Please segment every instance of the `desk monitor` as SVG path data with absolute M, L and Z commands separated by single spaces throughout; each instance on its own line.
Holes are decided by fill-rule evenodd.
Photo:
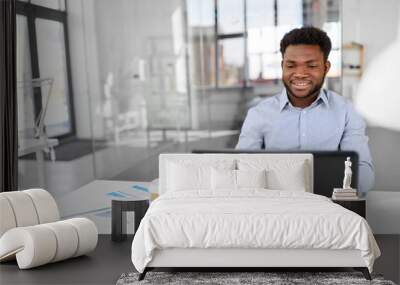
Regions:
M 343 183 L 344 173 L 344 162 L 348 156 L 351 158 L 352 164 L 352 173 L 353 171 L 351 187 L 358 189 L 358 154 L 353 151 L 281 151 L 253 150 L 218 149 L 199 149 L 191 151 L 194 153 L 309 153 L 313 154 L 314 176 L 314 193 L 328 197 L 332 196 L 333 188 L 341 188 Z

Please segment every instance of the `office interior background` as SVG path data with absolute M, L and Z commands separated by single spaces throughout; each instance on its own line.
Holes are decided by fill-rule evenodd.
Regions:
M 381 233 L 400 233 L 400 226 L 392 227 L 400 217 L 397 204 L 400 199 L 400 125 L 400 113 L 394 109 L 400 105 L 394 78 L 396 64 L 400 59 L 394 48 L 400 40 L 400 2 L 396 0 L 344 0 L 112 0 L 29 0 L 17 2 L 17 74 L 19 157 L 18 164 L 18 183 L 20 189 L 43 187 L 57 198 L 71 192 L 96 179 L 136 181 L 150 181 L 158 177 L 158 154 L 165 152 L 189 152 L 195 149 L 211 149 L 234 148 L 247 110 L 261 100 L 277 93 L 282 89 L 279 45 L 281 37 L 291 29 L 305 25 L 313 25 L 326 31 L 332 40 L 333 48 L 329 58 L 332 65 L 324 86 L 337 92 L 352 101 L 368 123 L 367 133 L 375 167 L 376 183 L 368 198 L 378 200 L 376 211 L 385 211 L 390 223 Z M 43 147 L 46 154 L 43 161 L 32 153 L 22 151 L 26 141 L 39 135 L 47 139 Z M 386 66 L 385 72 L 374 73 L 374 66 Z M 379 220 L 370 224 L 379 229 Z

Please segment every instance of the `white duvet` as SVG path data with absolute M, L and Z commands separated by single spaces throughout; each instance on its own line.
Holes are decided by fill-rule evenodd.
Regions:
M 380 251 L 365 219 L 322 196 L 304 192 L 250 189 L 231 192 L 212 193 L 193 191 L 187 191 L 166 193 L 153 202 L 140 224 L 132 244 L 132 261 L 136 269 L 141 273 L 152 258 L 155 249 L 176 248 L 275 248 L 328 249 L 359 249 L 367 267 L 372 272 L 374 260 L 380 255 Z

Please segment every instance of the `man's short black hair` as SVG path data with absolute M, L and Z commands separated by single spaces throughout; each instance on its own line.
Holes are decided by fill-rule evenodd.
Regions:
M 285 34 L 280 43 L 280 50 L 283 57 L 287 47 L 290 45 L 318 45 L 323 53 L 325 62 L 328 58 L 329 54 L 331 50 L 331 41 L 326 32 L 320 29 L 313 27 L 304 27 L 300 28 L 296 28 Z

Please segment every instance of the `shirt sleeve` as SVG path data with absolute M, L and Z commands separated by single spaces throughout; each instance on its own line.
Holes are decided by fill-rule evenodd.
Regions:
M 263 145 L 263 136 L 261 128 L 259 116 L 258 112 L 256 108 L 251 108 L 248 112 L 242 127 L 238 142 L 235 149 L 243 149 L 254 150 L 261 149 Z
M 374 174 L 374 169 L 370 152 L 368 144 L 368 138 L 365 133 L 366 125 L 364 121 L 351 104 L 348 104 L 347 111 L 345 128 L 340 144 L 340 150 L 347 151 L 357 151 L 359 158 L 359 166 L 358 170 L 359 175 L 358 184 L 359 192 L 364 195 L 374 186 L 375 175 Z

